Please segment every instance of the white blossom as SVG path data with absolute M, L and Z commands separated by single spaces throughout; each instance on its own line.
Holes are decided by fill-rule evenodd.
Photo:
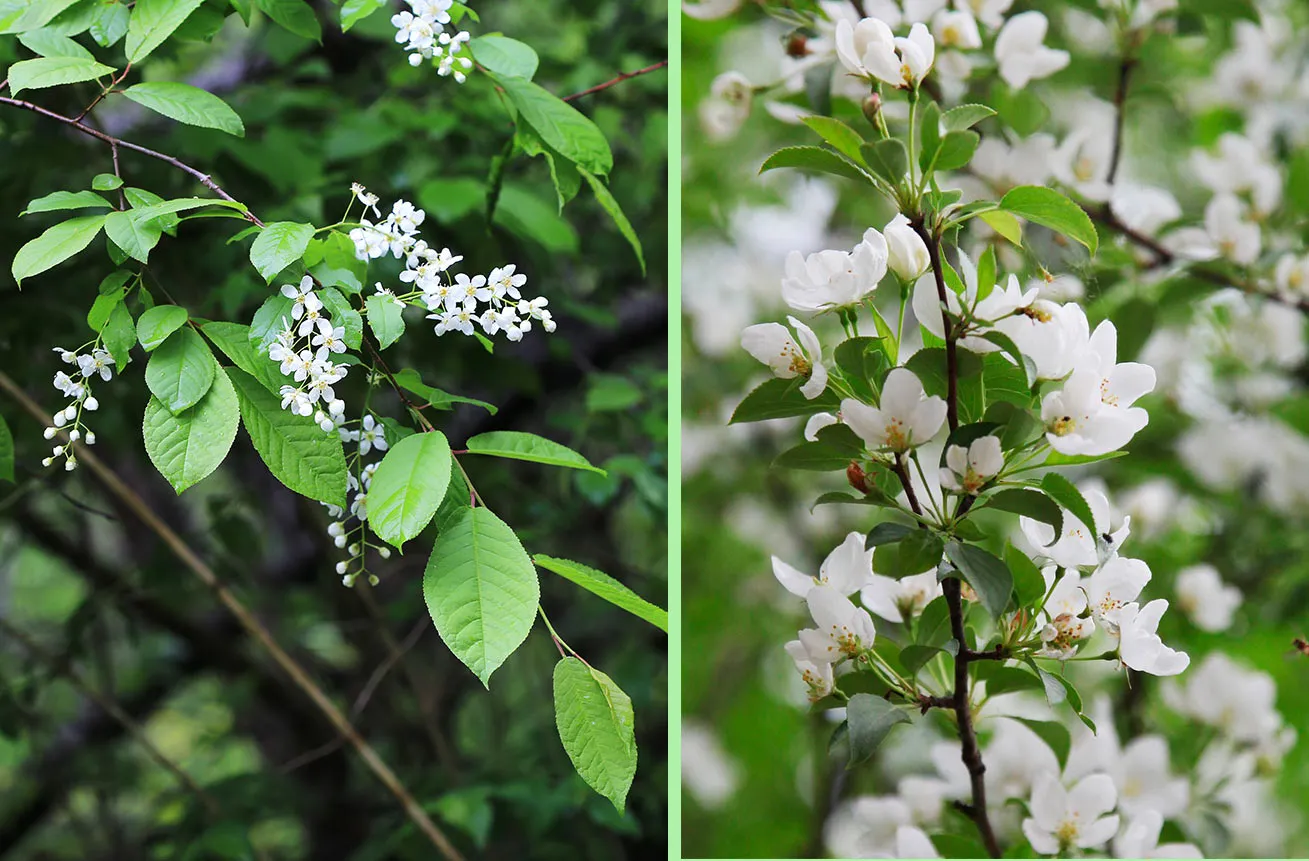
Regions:
M 1069 790 L 1053 775 L 1046 775 L 1037 781 L 1029 802 L 1031 817 L 1023 820 L 1022 829 L 1035 852 L 1044 855 L 1061 855 L 1071 849 L 1096 849 L 1105 845 L 1116 835 L 1119 823 L 1118 815 L 1107 815 L 1116 806 L 1117 792 L 1112 781 L 1107 775 L 1097 774 L 1084 778 Z
M 1030 81 L 1047 77 L 1066 67 L 1070 59 L 1068 52 L 1049 48 L 1043 44 L 1048 28 L 1048 19 L 1039 11 L 1029 11 L 1012 16 L 1007 20 L 996 39 L 994 53 L 1001 77 L 1013 90 L 1023 89 Z
M 842 400 L 841 413 L 844 421 L 873 449 L 887 448 L 894 452 L 901 453 L 930 441 L 941 428 L 946 418 L 947 406 L 942 397 L 926 396 L 921 383 L 914 373 L 905 368 L 895 368 L 888 374 L 883 386 L 878 407 L 872 407 L 852 399 Z
M 768 366 L 779 379 L 805 378 L 806 382 L 801 387 L 802 395 L 811 400 L 821 395 L 827 386 L 828 372 L 822 362 L 821 346 L 812 329 L 794 317 L 787 318 L 795 330 L 799 344 L 785 327 L 777 323 L 767 323 L 750 326 L 742 333 L 741 342 L 743 348 L 755 358 Z

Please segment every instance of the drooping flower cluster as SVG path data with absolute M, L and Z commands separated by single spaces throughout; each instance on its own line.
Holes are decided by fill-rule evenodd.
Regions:
M 282 327 L 268 348 L 268 357 L 278 362 L 281 374 L 292 378 L 295 384 L 281 385 L 282 408 L 301 416 L 312 416 L 325 432 L 331 432 L 344 422 L 345 402 L 336 395 L 335 386 L 347 376 L 349 365 L 334 360 L 346 351 L 344 327 L 335 326 L 314 287 L 314 279 L 306 274 L 298 285 L 282 285 L 281 294 L 293 302 L 290 320 L 282 319 Z
M 427 318 L 436 321 L 434 331 L 439 336 L 450 332 L 491 337 L 502 333 L 509 341 L 519 341 L 537 322 L 546 333 L 553 332 L 556 327 L 545 297 L 526 298 L 521 290 L 527 283 L 527 275 L 517 272 L 515 263 L 493 268 L 489 275 L 453 273 L 449 270 L 464 258 L 445 248 L 438 250 L 419 237 L 418 231 L 425 219 L 425 212 L 405 200 L 397 200 L 385 218 L 376 223 L 364 219 L 349 234 L 360 260 L 376 259 L 388 254 L 405 260 L 406 268 L 399 279 L 415 289 L 397 294 L 378 285 L 378 292 L 404 304 L 420 304 L 429 311 Z M 352 189 L 356 197 L 377 212 L 377 197 L 356 184 Z
M 468 32 L 454 28 L 451 12 L 454 0 L 405 0 L 412 11 L 403 11 L 393 16 L 391 22 L 397 29 L 396 42 L 402 44 L 409 53 L 409 63 L 416 67 L 426 60 L 437 60 L 438 75 L 451 76 L 459 83 L 463 83 L 474 64 L 466 46 L 471 38 Z
M 95 445 L 96 435 L 83 422 L 83 412 L 99 410 L 99 402 L 92 392 L 96 377 L 105 382 L 112 380 L 115 362 L 111 354 L 100 346 L 98 341 L 74 351 L 56 347 L 55 351 L 64 363 L 75 366 L 72 375 L 62 370 L 56 373 L 52 385 L 72 402 L 52 416 L 52 426 L 45 428 L 44 437 L 48 440 L 53 439 L 61 428 L 68 433 L 68 442 L 54 446 L 52 456 L 42 459 L 42 466 L 50 467 L 57 457 L 63 457 L 65 471 L 73 471 L 76 467 L 75 444 L 82 440 L 88 445 Z
M 370 585 L 376 585 L 379 581 L 376 575 L 366 572 L 366 550 L 372 547 L 383 559 L 389 558 L 391 551 L 386 545 L 369 541 L 367 528 L 368 514 L 367 494 L 380 459 L 365 464 L 364 460 L 371 452 L 379 456 L 389 448 L 385 428 L 372 412 L 364 414 L 357 428 L 342 426 L 338 431 L 343 442 L 357 444 L 347 457 L 347 494 L 353 494 L 347 510 L 322 502 L 332 520 L 327 530 L 336 547 L 345 549 L 348 556 L 336 564 L 336 573 L 341 575 L 343 585 L 352 588 L 360 576 L 367 574 Z

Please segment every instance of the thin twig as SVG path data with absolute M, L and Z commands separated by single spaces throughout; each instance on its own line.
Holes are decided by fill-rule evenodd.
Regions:
M 940 254 L 940 246 L 938 238 L 926 228 L 921 217 L 911 220 L 911 225 L 927 247 L 935 280 L 942 317 L 944 338 L 946 343 L 947 379 L 947 418 L 949 427 L 952 432 L 958 428 L 957 381 L 957 364 L 956 345 L 951 321 L 948 315 L 947 288 L 944 279 L 944 272 Z
M 663 60 L 652 65 L 635 71 L 622 74 L 610 80 L 574 94 L 564 97 L 562 101 L 569 102 L 605 90 L 621 82 L 662 69 L 668 65 L 668 60 Z
M 1121 157 L 1125 113 L 1124 108 L 1130 83 L 1131 74 L 1136 64 L 1136 60 L 1129 55 L 1125 55 L 1120 65 L 1117 86 L 1114 97 L 1115 119 L 1113 139 L 1109 170 L 1106 177 L 1107 184 L 1112 188 L 1118 171 Z

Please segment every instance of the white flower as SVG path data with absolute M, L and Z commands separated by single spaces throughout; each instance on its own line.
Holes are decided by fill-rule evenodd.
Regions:
M 375 194 L 369 193 L 362 184 L 356 182 L 351 184 L 352 195 L 361 203 L 365 211 L 371 208 L 375 216 L 380 218 L 380 210 L 378 209 L 379 197 Z
M 82 354 L 77 357 L 77 363 L 84 378 L 98 374 L 104 381 L 109 381 L 112 376 L 112 367 L 115 363 L 114 359 L 105 349 L 95 348 L 91 354 Z
M 776 377 L 783 379 L 806 377 L 807 381 L 801 388 L 802 395 L 811 400 L 821 395 L 827 386 L 828 372 L 822 363 L 821 346 L 812 329 L 794 317 L 787 317 L 799 339 L 798 344 L 785 327 L 777 323 L 756 324 L 749 327 L 742 333 L 741 343 L 743 348 L 758 360 L 768 365 Z
M 1011 16 L 1001 30 L 995 42 L 995 56 L 1001 77 L 1013 90 L 1023 89 L 1030 81 L 1047 77 L 1066 67 L 1070 59 L 1068 52 L 1049 48 L 1043 45 L 1049 22 L 1043 13 L 1030 11 Z
M 987 27 L 991 29 L 999 29 L 1004 22 L 1004 14 L 1012 6 L 1013 0 L 954 0 L 957 8 L 967 8 Z
M 311 415 L 313 411 L 313 402 L 306 392 L 291 385 L 283 385 L 280 390 L 282 397 L 281 407 L 295 414 L 305 416 Z
M 1248 138 L 1228 131 L 1219 137 L 1218 144 L 1218 156 L 1212 156 L 1202 150 L 1192 152 L 1191 166 L 1195 175 L 1203 184 L 1216 193 L 1233 195 L 1248 194 L 1255 212 L 1260 216 L 1266 216 L 1280 206 L 1283 184 L 1280 173 L 1265 151 Z
M 753 104 L 754 88 L 748 78 L 738 72 L 730 71 L 718 75 L 711 84 L 710 94 L 699 106 L 698 112 L 701 125 L 709 139 L 713 141 L 724 141 L 734 137 L 748 118 Z
M 1085 525 L 1069 511 L 1063 512 L 1063 531 L 1056 542 L 1053 526 L 1025 517 L 1020 517 L 1020 528 L 1027 540 L 1045 557 L 1058 566 L 1069 568 L 1098 566 L 1101 562 L 1097 529 L 1108 530 L 1113 517 L 1107 497 L 1099 490 L 1083 488 L 1082 493 L 1096 522 L 1092 525 Z M 1118 548 L 1127 536 L 1129 529 L 1128 518 L 1121 527 L 1108 536 L 1111 548 Z
M 822 428 L 839 423 L 839 419 L 834 414 L 823 412 L 812 415 L 807 421 L 803 433 L 805 439 L 811 442 L 817 441 L 817 434 Z
M 842 400 L 841 412 L 843 420 L 873 449 L 888 448 L 894 452 L 901 453 L 927 442 L 940 430 L 946 418 L 947 406 L 942 397 L 926 396 L 921 383 L 912 371 L 902 367 L 893 369 L 886 378 L 878 407 L 872 407 L 852 399 Z
M 1113 141 L 1112 124 L 1107 124 L 1102 117 L 1095 115 L 1080 122 L 1067 137 L 1057 152 L 1054 162 L 1054 170 L 1056 177 L 1088 200 L 1099 202 L 1107 201 L 1112 193 L 1112 187 L 1108 181 L 1113 155 Z
M 880 617 L 898 623 L 921 613 L 929 602 L 943 593 L 934 564 L 931 569 L 918 574 L 905 577 L 898 580 L 873 573 L 860 593 L 861 601 L 868 610 Z
M 53 384 L 57 389 L 67 397 L 74 400 L 81 400 L 85 395 L 87 390 L 84 384 L 78 381 L 73 380 L 67 373 L 60 371 L 54 377 Z
M 893 220 L 884 228 L 883 232 L 888 251 L 888 262 L 891 269 L 904 281 L 912 282 L 927 271 L 930 266 L 930 257 L 928 249 L 922 239 L 910 225 L 909 219 L 902 214 L 897 214 Z
M 800 630 L 798 636 L 810 658 L 816 664 L 835 664 L 847 657 L 852 657 L 872 647 L 875 637 L 875 628 L 871 617 L 866 610 L 858 607 L 832 586 L 820 585 L 811 589 L 805 599 L 817 628 Z
M 946 466 L 940 469 L 940 482 L 942 487 L 957 493 L 976 495 L 982 487 L 1004 467 L 1004 458 L 998 437 L 987 435 L 974 440 L 967 448 L 957 445 L 950 445 L 946 451 Z
M 1078 574 L 1073 570 L 1065 574 L 1052 588 L 1043 608 L 1047 619 L 1040 633 L 1042 644 L 1039 655 L 1064 661 L 1073 656 L 1081 642 L 1094 632 L 1095 626 L 1093 619 L 1080 617 L 1087 607 L 1087 599 Z M 1041 573 L 1048 579 L 1053 577 L 1053 569 L 1046 569 Z
M 1309 296 L 1309 255 L 1299 256 L 1285 253 L 1278 261 L 1275 272 L 1275 278 L 1278 289 L 1285 296 L 1295 299 L 1302 299 Z
M 1122 448 L 1148 423 L 1148 415 L 1144 409 L 1134 407 L 1125 409 L 1106 405 L 1102 399 L 1102 379 L 1095 371 L 1079 370 L 1073 372 L 1061 389 L 1047 394 L 1042 400 L 1042 419 L 1046 426 L 1046 438 L 1051 447 L 1061 453 L 1071 455 L 1104 455 Z
M 314 282 L 311 276 L 306 275 L 302 279 L 298 287 L 288 284 L 282 286 L 281 291 L 282 295 L 293 300 L 292 316 L 294 320 L 300 320 L 307 311 L 319 311 L 323 308 L 323 304 L 317 295 L 313 292 Z
M 1084 583 L 1088 603 L 1095 619 L 1111 634 L 1117 633 L 1123 608 L 1136 600 L 1152 576 L 1148 565 L 1140 560 L 1114 556 L 1097 569 Z
M 807 696 L 811 702 L 816 702 L 832 693 L 835 687 L 833 666 L 829 663 L 818 663 L 813 660 L 801 641 L 797 639 L 789 642 L 785 646 L 785 650 L 793 660 L 807 688 Z
M 1045 775 L 1036 782 L 1029 804 L 1032 816 L 1023 821 L 1022 830 L 1036 852 L 1043 855 L 1060 855 L 1075 847 L 1081 849 L 1095 849 L 1103 846 L 1115 836 L 1119 823 L 1118 815 L 1106 815 L 1116 806 L 1117 794 L 1113 782 L 1107 775 L 1097 774 L 1084 778 L 1068 791 L 1054 775 Z
M 348 235 L 350 239 L 355 245 L 356 257 L 361 260 L 375 259 L 383 256 L 389 251 L 389 242 L 387 236 L 366 219 L 361 218 L 359 227 L 352 229 Z
M 912 811 L 904 801 L 894 796 L 860 796 L 843 803 L 831 814 L 824 827 L 824 839 L 828 850 L 827 857 L 842 858 L 866 858 L 889 857 L 896 853 L 899 828 L 911 825 Z
M 519 300 L 521 296 L 519 289 L 528 283 L 527 275 L 521 274 L 516 274 L 516 264 L 508 264 L 493 269 L 487 279 L 493 298 L 502 300 L 507 296 L 514 300 Z
M 864 18 L 854 25 L 843 19 L 836 25 L 835 40 L 838 59 L 853 74 L 868 78 L 875 78 L 896 87 L 915 87 L 930 70 L 935 58 L 935 42 L 927 28 L 920 23 L 914 23 L 907 38 L 896 38 L 887 23 L 876 18 Z
M 1272 675 L 1243 666 L 1221 652 L 1210 652 L 1199 664 L 1196 670 L 1189 672 L 1183 685 L 1172 684 L 1164 688 L 1164 700 L 1173 710 L 1196 721 L 1216 728 L 1234 741 L 1250 744 L 1258 744 L 1276 736 L 1284 721 L 1274 706 L 1278 692 Z
M 1072 371 L 1077 360 L 1084 355 L 1089 339 L 1089 323 L 1081 306 L 1075 303 L 1060 305 L 1038 298 L 1021 306 L 1016 312 L 997 321 L 992 328 L 1009 336 L 1022 353 L 1032 359 L 1039 379 L 1050 380 L 1060 379 Z
M 1160 620 L 1169 605 L 1166 599 L 1156 599 L 1141 607 L 1136 604 L 1129 604 L 1119 609 L 1120 658 L 1125 665 L 1139 671 L 1158 676 L 1178 675 L 1191 663 L 1188 655 L 1165 646 L 1156 632 Z
M 971 12 L 966 9 L 952 10 L 942 9 L 933 17 L 932 28 L 935 41 L 943 47 L 968 50 L 982 47 L 982 41 L 976 20 Z
M 813 312 L 855 305 L 875 289 L 886 273 L 888 260 L 887 242 L 879 232 L 871 228 L 864 233 L 863 241 L 850 252 L 826 250 L 804 257 L 797 251 L 792 251 L 786 259 L 782 290 L 783 300 L 796 311 Z
M 1114 857 L 1124 859 L 1199 859 L 1204 857 L 1199 848 L 1191 843 L 1172 843 L 1160 845 L 1159 839 L 1164 819 L 1156 810 L 1145 809 L 1131 819 L 1124 830 L 1113 842 Z
M 774 574 L 783 587 L 793 594 L 805 598 L 816 586 L 829 586 L 844 596 L 848 596 L 859 590 L 868 580 L 872 573 L 871 562 L 872 552 L 865 549 L 864 533 L 852 532 L 824 559 L 817 576 L 805 575 L 775 556 L 772 560 Z
M 1178 605 L 1198 628 L 1211 632 L 1223 631 L 1230 627 L 1234 613 L 1243 598 L 1240 589 L 1224 584 L 1217 569 L 1211 565 L 1202 563 L 1184 569 L 1178 573 L 1175 586 L 1177 594 Z
M 895 857 L 902 859 L 933 859 L 941 857 L 928 836 L 922 829 L 908 825 L 902 825 L 897 828 L 895 836 Z
M 1235 195 L 1228 193 L 1219 193 L 1212 198 L 1205 210 L 1205 228 L 1219 255 L 1239 264 L 1250 265 L 1258 259 L 1262 246 L 1261 230 L 1257 223 L 1248 219 L 1246 207 Z
M 313 336 L 311 342 L 312 346 L 318 347 L 316 358 L 320 361 L 325 360 L 331 353 L 341 353 L 345 351 L 346 346 L 343 340 L 345 332 L 343 327 L 335 327 L 327 320 L 319 319 L 317 323 L 317 331 Z
M 385 429 L 383 425 L 375 420 L 374 416 L 370 413 L 363 417 L 361 429 L 358 433 L 360 455 L 367 455 L 371 449 L 375 448 L 379 451 L 387 451 L 388 445 L 385 436 Z

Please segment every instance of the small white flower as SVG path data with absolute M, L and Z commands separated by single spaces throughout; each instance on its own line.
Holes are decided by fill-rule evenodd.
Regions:
M 1208 564 L 1201 563 L 1184 569 L 1178 573 L 1175 586 L 1177 594 L 1178 605 L 1198 628 L 1211 632 L 1223 631 L 1230 627 L 1235 611 L 1243 600 L 1240 590 L 1223 582 L 1217 569 Z
M 351 190 L 354 197 L 360 201 L 366 211 L 371 208 L 376 217 L 382 217 L 378 208 L 379 198 L 376 194 L 369 193 L 363 185 L 357 182 L 351 184 Z
M 60 371 L 54 377 L 53 385 L 62 393 L 67 397 L 75 400 L 79 400 L 85 396 L 87 390 L 84 384 L 78 381 L 73 380 L 67 373 Z
M 306 311 L 318 311 L 323 308 L 323 304 L 317 295 L 313 292 L 314 282 L 311 276 L 306 275 L 302 279 L 298 287 L 288 284 L 282 286 L 281 291 L 282 295 L 293 300 L 292 316 L 294 320 L 299 320 L 305 315 Z
M 312 346 L 319 348 L 316 352 L 316 358 L 320 361 L 325 360 L 331 353 L 342 353 L 347 349 L 343 340 L 345 332 L 343 327 L 333 327 L 329 320 L 319 319 L 317 325 L 317 330 L 311 341 Z
M 782 379 L 808 378 L 801 388 L 802 395 L 811 400 L 821 395 L 828 385 L 828 371 L 822 363 L 821 346 L 812 329 L 794 317 L 787 317 L 799 339 L 798 344 L 785 327 L 777 323 L 753 324 L 742 333 L 741 342 L 743 348 L 758 360 L 769 366 L 775 376 Z
M 85 354 L 77 356 L 77 363 L 84 378 L 98 374 L 104 381 L 109 381 L 112 377 L 112 367 L 115 363 L 113 357 L 106 351 L 96 347 L 91 354 Z
M 807 421 L 803 433 L 805 440 L 813 442 L 818 440 L 817 434 L 822 428 L 839 423 L 839 419 L 831 413 L 821 412 L 813 415 Z
M 807 696 L 811 702 L 817 702 L 832 693 L 835 688 L 833 666 L 829 663 L 818 663 L 812 659 L 802 642 L 797 639 L 787 643 L 784 648 L 795 664 L 807 689 Z
M 861 602 L 870 612 L 889 621 L 900 623 L 919 614 L 935 598 L 943 593 L 934 564 L 929 570 L 902 578 L 898 580 L 874 573 L 860 592 Z
M 875 78 L 896 87 L 916 87 L 931 69 L 935 59 L 935 43 L 930 31 L 921 23 L 914 23 L 907 38 L 896 38 L 887 23 L 876 18 L 864 18 L 854 25 L 843 19 L 836 25 L 835 40 L 838 59 L 853 74 L 868 78 Z
M 941 428 L 946 418 L 947 406 L 942 397 L 926 396 L 920 380 L 907 368 L 895 368 L 889 373 L 883 386 L 879 407 L 872 407 L 852 399 L 842 400 L 841 414 L 844 421 L 873 449 L 888 448 L 894 452 L 901 453 L 928 442 Z
M 805 257 L 793 250 L 786 259 L 784 277 L 782 281 L 782 298 L 793 309 L 804 312 L 813 312 L 855 305 L 875 289 L 886 273 L 888 261 L 888 245 L 882 234 L 871 228 L 864 234 L 863 241 L 850 252 L 826 250 Z
M 942 487 L 957 493 L 976 495 L 982 487 L 1004 467 L 1004 459 L 999 439 L 991 434 L 974 440 L 967 448 L 957 445 L 948 446 L 946 453 L 946 466 L 940 470 L 940 482 Z
M 371 449 L 375 448 L 379 451 L 387 451 L 388 445 L 385 436 L 385 427 L 375 419 L 371 413 L 364 416 L 359 434 L 359 451 L 361 455 L 367 455 Z
M 1119 610 L 1120 657 L 1123 664 L 1139 671 L 1158 676 L 1178 675 L 1188 667 L 1191 660 L 1187 654 L 1167 647 L 1156 633 L 1159 622 L 1169 603 L 1164 599 L 1156 599 L 1141 607 L 1136 604 L 1128 604 Z
M 914 282 L 930 268 L 930 257 L 928 249 L 922 239 L 910 225 L 909 219 L 902 214 L 897 214 L 893 220 L 882 229 L 888 251 L 888 262 L 891 269 L 905 282 Z
M 1037 780 L 1028 805 L 1033 816 L 1022 821 L 1022 829 L 1036 853 L 1044 855 L 1061 855 L 1073 848 L 1092 849 L 1104 846 L 1116 835 L 1119 823 L 1118 815 L 1106 815 L 1116 806 L 1117 794 L 1112 779 L 1103 774 L 1094 774 L 1083 779 L 1068 791 L 1055 775 L 1044 775 Z
M 1148 415 L 1144 409 L 1134 407 L 1125 409 L 1106 405 L 1102 399 L 1102 381 L 1097 373 L 1087 370 L 1075 371 L 1060 389 L 1046 395 L 1042 400 L 1042 419 L 1047 429 L 1046 438 L 1052 448 L 1061 453 L 1071 455 L 1104 455 L 1122 448 L 1148 423 Z
M 1124 859 L 1199 859 L 1204 857 L 1198 847 L 1189 843 L 1180 843 L 1158 844 L 1164 820 L 1158 811 L 1147 809 L 1142 811 L 1130 820 L 1121 834 L 1116 837 L 1113 843 L 1114 857 Z
M 1136 600 L 1153 575 L 1147 564 L 1141 560 L 1115 556 L 1106 562 L 1084 581 L 1083 585 L 1089 606 L 1095 619 L 1111 634 L 1117 633 L 1123 608 Z
M 515 301 L 521 298 L 519 289 L 527 283 L 527 276 L 522 274 L 516 274 L 516 264 L 507 264 L 506 266 L 494 268 L 487 279 L 493 298 L 502 300 L 507 296 Z
M 816 586 L 808 592 L 806 601 L 817 628 L 801 630 L 798 635 L 812 661 L 818 664 L 834 664 L 846 657 L 852 657 L 872 647 L 875 637 L 875 629 L 871 616 L 831 586 Z
M 859 590 L 868 580 L 872 572 L 871 562 L 872 552 L 865 549 L 865 539 L 863 533 L 851 532 L 824 560 L 816 576 L 805 575 L 777 557 L 771 557 L 775 578 L 791 593 L 804 598 L 817 586 L 829 586 L 844 596 L 848 596 Z
M 1043 44 L 1048 28 L 1048 19 L 1039 11 L 1028 11 L 1010 17 L 1001 30 L 996 40 L 994 52 L 1001 78 L 1013 89 L 1018 90 L 1026 86 L 1030 81 L 1047 77 L 1066 67 L 1071 59 L 1068 52 L 1049 48 Z

